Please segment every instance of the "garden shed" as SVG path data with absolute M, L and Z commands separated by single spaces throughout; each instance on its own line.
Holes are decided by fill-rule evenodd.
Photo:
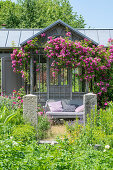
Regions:
M 14 89 L 18 90 L 20 87 L 24 85 L 24 83 L 21 77 L 21 76 L 16 73 L 14 73 L 12 69 L 12 65 L 10 57 L 11 52 L 12 54 L 13 47 L 19 48 L 27 43 L 28 41 L 40 36 L 41 34 L 45 34 L 44 41 L 45 43 L 48 39 L 48 37 L 52 36 L 57 37 L 61 37 L 59 36 L 65 37 L 67 30 L 71 32 L 71 37 L 69 38 L 73 41 L 77 40 L 78 41 L 82 40 L 85 38 L 89 40 L 91 40 L 94 45 L 102 44 L 106 46 L 108 45 L 107 42 L 109 38 L 113 38 L 113 29 L 75 29 L 70 26 L 59 19 L 58 21 L 43 29 L 1 29 L 0 32 L 0 40 L 1 38 L 0 46 L 1 68 L 1 92 L 2 92 L 7 95 L 11 94 L 13 90 Z M 52 73 L 53 71 L 51 66 L 52 60 L 47 57 L 45 53 L 43 48 L 40 47 L 37 54 L 32 53 L 32 57 L 30 63 L 30 93 L 35 94 L 38 96 L 38 100 L 42 103 L 46 101 L 48 99 L 74 99 L 72 100 L 80 105 L 81 105 L 83 100 L 83 94 L 88 92 L 88 87 L 87 82 L 83 82 L 81 83 L 74 75 L 69 68 L 61 68 L 61 69 L 57 75 L 53 79 Z M 80 70 L 75 69 L 74 72 L 76 72 L 81 71 L 81 74 L 83 74 L 82 69 Z M 38 61 L 39 64 L 38 69 L 35 62 Z M 35 70 L 39 70 L 38 72 Z

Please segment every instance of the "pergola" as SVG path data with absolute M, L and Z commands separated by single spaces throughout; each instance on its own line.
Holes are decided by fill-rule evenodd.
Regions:
M 36 94 L 38 97 L 39 102 L 44 102 L 49 99 L 67 99 L 76 100 L 79 105 L 82 104 L 82 100 L 84 93 L 88 93 L 88 83 L 84 81 L 80 81 L 76 78 L 75 73 L 78 72 L 84 75 L 84 70 L 83 72 L 82 68 L 76 69 L 72 71 L 71 69 L 67 68 L 61 68 L 59 72 L 55 75 L 55 79 L 52 75 L 53 70 L 54 72 L 54 68 L 51 66 L 52 60 L 47 57 L 42 47 L 37 47 L 39 52 L 38 53 L 38 54 L 32 52 L 32 55 L 30 63 L 30 93 L 32 94 Z M 43 33 L 47 34 L 46 35 L 44 41 L 47 42 L 49 36 L 58 37 L 62 36 L 63 37 L 66 35 L 67 29 L 71 32 L 71 37 L 69 38 L 73 41 L 77 40 L 78 41 L 79 41 L 85 38 L 90 39 L 71 27 L 60 20 L 38 33 L 28 39 L 21 44 L 21 46 L 26 45 L 27 41 L 39 36 Z M 39 63 L 38 64 L 38 69 L 37 67 L 35 62 Z M 93 41 L 92 42 L 97 45 L 97 43 Z
M 36 94 L 38 97 L 39 102 L 44 102 L 49 99 L 66 99 L 75 100 L 79 103 L 77 104 L 82 104 L 82 98 L 84 94 L 88 92 L 88 83 L 84 81 L 81 82 L 75 75 L 78 71 L 82 73 L 84 73 L 83 72 L 82 68 L 76 69 L 72 71 L 70 68 L 61 68 L 59 72 L 57 72 L 54 78 L 52 74 L 54 70 L 55 69 L 51 66 L 52 60 L 53 59 L 48 58 L 45 53 L 43 48 L 38 49 L 39 53 L 37 54 L 32 54 L 32 56 L 30 62 L 30 93 L 32 94 Z M 38 67 L 37 67 L 36 63 L 38 63 Z

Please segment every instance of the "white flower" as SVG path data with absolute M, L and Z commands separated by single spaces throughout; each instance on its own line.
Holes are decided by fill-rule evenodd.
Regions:
M 51 145 L 54 145 L 54 141 L 53 142 L 52 140 Z
M 111 146 L 107 145 L 106 144 L 105 149 L 109 149 L 110 147 Z
M 14 141 L 11 143 L 16 146 L 18 146 L 18 143 Z
M 106 152 L 105 148 L 103 151 L 104 152 Z

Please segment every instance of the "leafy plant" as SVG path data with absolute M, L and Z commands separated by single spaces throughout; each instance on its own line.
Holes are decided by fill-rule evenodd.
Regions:
M 113 146 L 113 141 L 112 143 L 113 135 L 113 103 L 111 102 L 110 101 L 109 106 L 106 110 L 99 109 L 101 110 L 97 112 L 99 113 L 94 114 L 94 113 L 92 110 L 90 117 L 88 114 L 87 118 L 87 122 L 85 127 L 80 125 L 78 122 L 80 121 L 76 121 L 70 124 L 67 124 L 67 129 L 70 136 L 70 139 L 69 139 L 71 143 L 74 142 L 80 146 L 85 147 L 88 145 L 90 145 L 94 146 L 95 144 L 99 144 L 103 146 L 109 144 L 111 146 Z
M 35 139 L 36 135 L 36 132 L 33 126 L 26 124 L 24 125 L 19 125 L 14 127 L 11 134 L 14 139 L 18 141 L 29 141 Z
M 79 124 L 79 120 L 72 122 L 66 123 L 68 134 L 62 137 L 62 139 L 57 139 L 58 144 L 50 143 L 52 144 L 38 144 L 36 137 L 36 130 L 32 126 L 28 124 L 24 124 L 22 116 L 22 109 L 20 108 L 16 109 L 16 107 L 12 107 L 9 99 L 3 98 L 0 109 L 0 153 L 0 169 L 36 169 L 40 170 L 47 169 L 53 170 L 52 169 L 58 170 L 67 169 L 71 170 L 76 169 L 88 169 L 88 170 L 92 169 L 96 170 L 107 169 L 113 169 L 113 102 L 110 102 L 106 109 L 107 110 L 99 110 L 97 115 L 92 112 L 90 117 L 87 117 L 87 123 L 85 127 Z M 46 138 L 47 134 L 47 131 L 50 126 L 50 122 L 48 118 L 45 114 L 44 109 L 39 104 L 38 109 L 38 124 L 37 128 L 38 132 L 38 139 Z M 99 150 L 95 146 L 95 144 L 101 145 L 101 148 Z M 6 105 L 4 104 L 6 100 Z
M 50 127 L 50 122 L 47 116 L 45 115 L 39 115 L 38 118 L 37 132 L 37 135 L 38 139 L 42 139 L 47 137 L 47 131 Z

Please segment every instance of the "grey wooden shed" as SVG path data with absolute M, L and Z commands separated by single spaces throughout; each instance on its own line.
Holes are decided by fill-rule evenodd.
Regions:
M 76 40 L 81 40 L 85 38 L 86 38 L 92 41 L 95 45 L 102 44 L 106 46 L 107 46 L 107 41 L 109 38 L 113 38 L 113 29 L 75 29 L 70 26 L 62 21 L 58 20 L 49 26 L 43 29 L 1 29 L 0 32 L 0 57 L 2 58 L 2 62 L 1 85 L 1 91 L 8 95 L 11 94 L 14 88 L 17 90 L 23 85 L 23 81 L 20 75 L 18 75 L 12 71 L 11 63 L 10 54 L 12 51 L 12 43 L 13 41 L 13 46 L 19 48 L 24 45 L 25 45 L 27 41 L 39 36 L 43 33 L 47 34 L 46 35 L 44 41 L 46 42 L 48 37 L 50 36 L 54 36 L 56 37 L 61 36 L 65 36 L 67 29 L 71 32 L 71 40 L 75 41 Z M 83 94 L 87 92 L 87 88 L 86 86 L 84 90 L 84 86 L 80 83 L 80 81 L 75 78 L 74 74 L 72 74 L 71 70 L 67 69 L 61 69 L 59 73 L 60 74 L 57 74 L 55 79 L 53 79 L 52 75 L 51 60 L 47 57 L 45 55 L 43 48 L 40 48 L 39 51 L 38 55 L 33 55 L 31 59 L 30 70 L 31 77 L 30 80 L 30 93 L 37 94 L 39 102 L 44 102 L 48 99 L 60 99 L 58 98 L 72 99 L 78 103 L 78 104 L 82 104 L 82 102 Z M 37 60 L 39 64 L 39 70 L 40 71 L 36 72 L 36 66 L 34 62 L 32 61 Z M 76 69 L 75 72 L 77 71 Z

